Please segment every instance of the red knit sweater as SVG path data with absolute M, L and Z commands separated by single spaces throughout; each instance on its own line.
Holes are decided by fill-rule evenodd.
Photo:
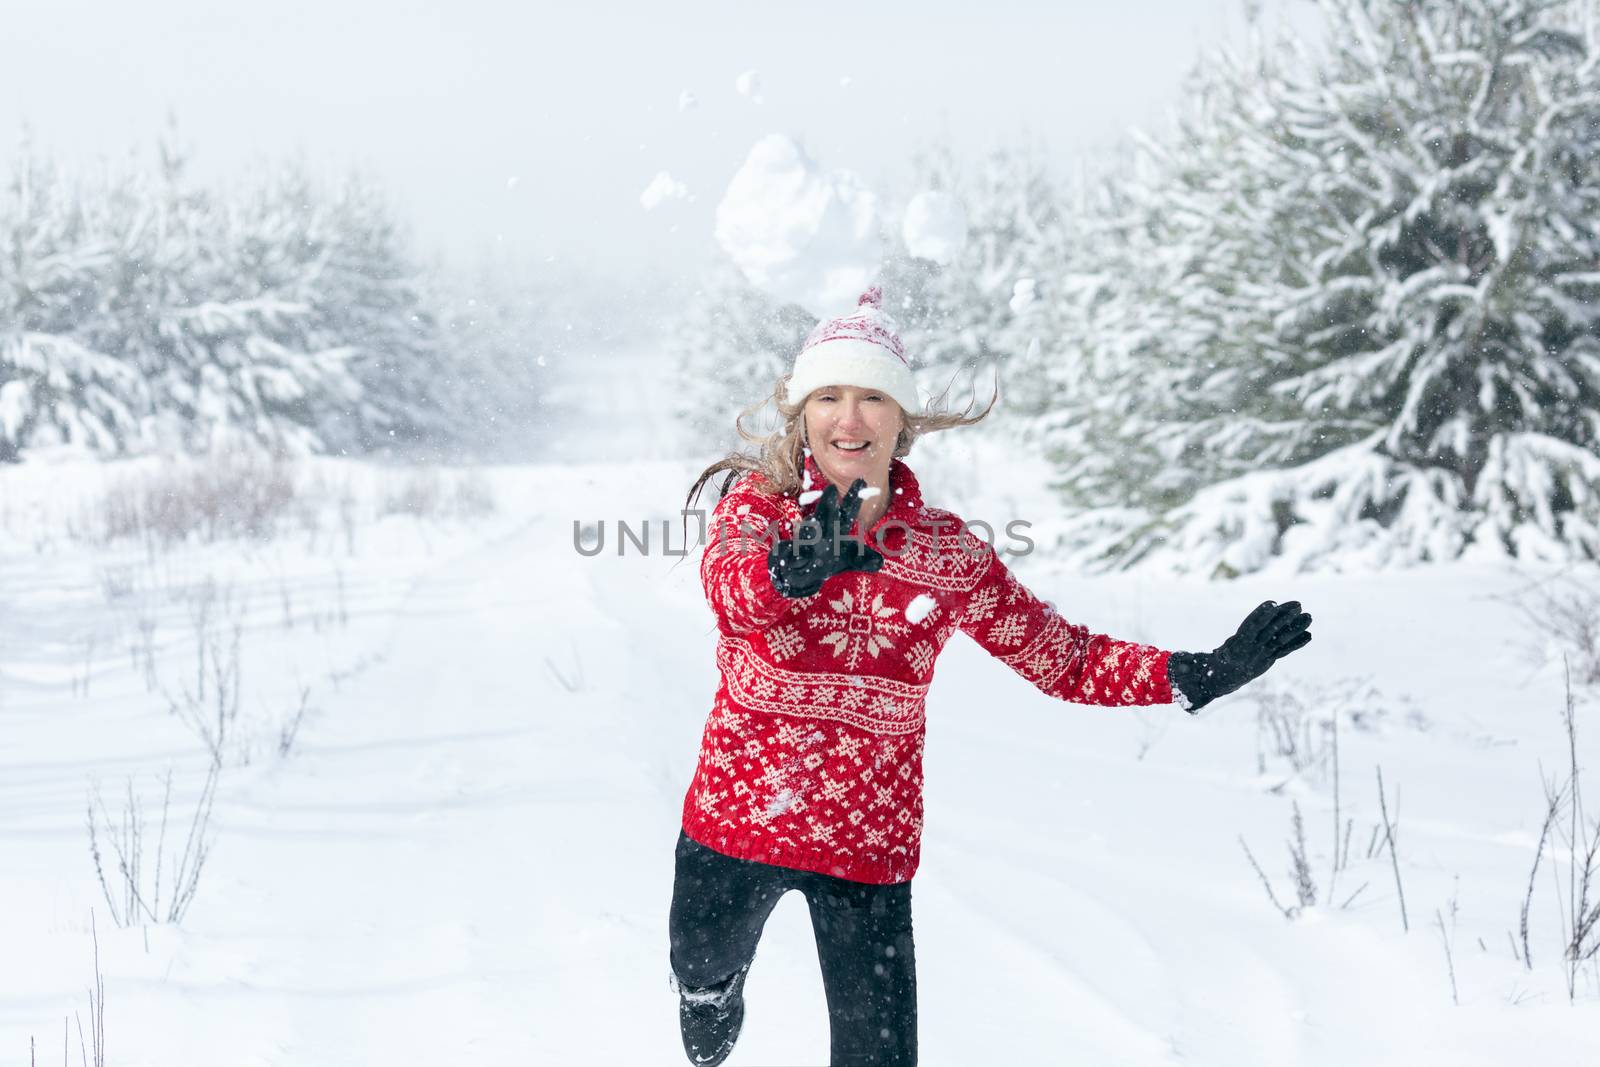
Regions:
M 938 653 L 957 628 L 1045 693 L 1065 701 L 1103 705 L 1148 705 L 1172 702 L 1165 650 L 1094 634 L 1069 622 L 1018 582 L 993 549 L 949 512 L 924 505 L 912 470 L 896 459 L 890 471 L 891 505 L 864 537 L 887 556 L 880 572 L 836 574 L 812 597 L 789 600 L 774 590 L 767 572 L 768 523 L 784 538 L 814 506 L 766 492 L 760 474 L 745 475 L 714 508 L 701 567 L 702 583 L 717 620 L 720 680 L 683 810 L 683 828 L 690 838 L 727 855 L 877 884 L 907 882 L 918 868 L 923 809 L 924 702 Z M 808 456 L 810 484 L 821 489 L 827 482 Z

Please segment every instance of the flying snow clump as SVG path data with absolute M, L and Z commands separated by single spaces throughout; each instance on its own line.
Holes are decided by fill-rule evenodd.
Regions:
M 673 178 L 668 171 L 659 171 L 640 196 L 640 201 L 645 210 L 652 210 L 669 200 L 680 200 L 688 197 L 688 189 L 683 183 Z
M 959 253 L 967 240 L 968 224 L 964 207 L 956 197 L 945 192 L 926 190 L 913 197 L 906 208 L 902 231 L 907 250 L 914 256 L 941 264 L 949 264 Z
M 882 254 L 877 198 L 854 173 L 842 170 L 826 171 L 791 138 L 774 133 L 758 141 L 728 185 L 716 212 L 715 236 L 719 244 L 751 284 L 781 302 L 798 304 L 819 318 L 851 308 L 878 272 Z

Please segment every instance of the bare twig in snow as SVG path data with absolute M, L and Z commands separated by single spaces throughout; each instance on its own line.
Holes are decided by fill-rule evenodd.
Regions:
M 1404 931 L 1410 932 L 1395 844 L 1395 835 L 1394 828 L 1389 819 L 1386 799 L 1381 772 L 1381 765 L 1377 769 L 1377 780 L 1380 798 L 1380 805 L 1384 821 L 1385 839 L 1388 844 L 1396 882 Z
M 166 856 L 166 833 L 170 806 L 171 772 L 168 773 L 158 835 L 154 886 L 146 888 L 144 875 L 145 847 L 143 807 L 129 779 L 126 805 L 118 827 L 106 811 L 96 787 L 87 812 L 90 849 L 98 878 L 115 923 L 125 928 L 139 922 L 180 924 L 192 901 L 212 842 L 207 832 L 222 764 L 213 760 L 191 821 L 183 851 L 175 860 L 172 887 L 163 906 L 162 873 Z M 115 892 L 99 845 L 102 834 L 108 838 L 119 876 Z
M 1600 595 L 1564 571 L 1526 590 L 1503 597 L 1490 597 L 1515 604 L 1537 631 L 1554 637 L 1576 655 L 1581 684 L 1600 684 Z
M 280 758 L 287 758 L 290 754 L 309 705 L 310 686 L 302 684 L 298 706 L 290 719 L 280 730 L 278 750 Z
M 1440 932 L 1443 941 L 1452 992 L 1452 1002 L 1459 1007 L 1459 998 L 1453 963 L 1452 951 L 1449 933 L 1446 929 L 1442 916 L 1436 907 L 1436 924 Z
M 1600 916 L 1600 901 L 1590 904 L 1597 873 L 1596 858 L 1600 843 L 1600 822 L 1590 829 L 1582 807 L 1581 778 L 1577 755 L 1575 705 L 1572 691 L 1570 666 L 1564 657 L 1565 700 L 1563 713 L 1569 746 L 1569 779 L 1568 802 L 1570 821 L 1568 840 L 1569 858 L 1568 913 L 1564 921 L 1567 941 L 1564 954 L 1569 1003 L 1575 1001 L 1578 970 L 1600 949 L 1600 938 L 1590 942 Z
M 1527 969 L 1532 969 L 1529 933 L 1529 918 L 1537 874 L 1549 833 L 1560 813 L 1561 798 L 1565 791 L 1565 785 L 1558 791 L 1546 782 L 1546 813 L 1539 838 L 1520 917 L 1520 929 L 1522 944 L 1522 959 Z
M 91 909 L 91 929 L 94 942 L 95 984 L 90 993 L 91 1026 L 90 1030 L 93 1043 L 93 1062 L 96 1067 L 105 1067 L 104 983 L 99 960 L 97 926 Z M 81 1021 L 80 1023 L 80 1046 L 82 1041 Z
M 1303 821 L 1297 802 L 1292 802 L 1292 824 L 1294 836 L 1289 844 L 1291 859 L 1291 873 L 1294 879 L 1299 903 L 1302 908 L 1312 906 L 1316 903 L 1316 888 L 1312 879 L 1309 862 L 1307 857 Z
M 1338 754 L 1338 733 L 1337 714 L 1330 723 L 1331 735 L 1333 778 L 1334 815 L 1333 819 L 1334 839 L 1331 862 L 1328 895 L 1330 902 L 1335 891 L 1340 855 L 1340 778 Z
M 574 693 L 582 689 L 584 685 L 584 678 L 581 661 L 575 646 L 571 646 L 573 663 L 573 669 L 570 676 L 557 667 L 551 658 L 547 656 L 543 660 L 548 671 L 567 692 Z
M 1284 907 L 1277 899 L 1269 880 L 1251 852 L 1241 835 L 1239 840 L 1252 866 L 1258 875 L 1272 903 L 1286 918 L 1293 919 L 1296 915 L 1295 911 Z

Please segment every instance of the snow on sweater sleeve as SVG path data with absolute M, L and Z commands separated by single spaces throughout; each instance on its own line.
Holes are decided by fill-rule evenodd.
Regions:
M 712 512 L 700 572 L 705 595 L 723 631 L 742 635 L 769 627 L 802 602 L 785 597 L 774 588 L 767 569 L 768 553 L 774 534 L 782 531 L 785 517 L 776 499 L 757 490 L 737 488 L 721 499 Z
M 1166 669 L 1170 652 L 1151 646 L 1118 640 L 1069 622 L 1020 583 L 990 547 L 991 565 L 968 599 L 958 625 L 977 643 L 1046 694 L 1069 702 L 1112 706 L 1165 704 L 1175 700 Z

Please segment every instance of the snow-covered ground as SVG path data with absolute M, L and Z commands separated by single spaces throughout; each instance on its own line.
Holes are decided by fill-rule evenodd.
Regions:
M 237 541 L 159 552 L 78 540 L 103 484 L 126 468 L 36 463 L 0 471 L 0 1059 L 49 1063 L 62 1054 L 64 1019 L 88 1016 L 96 916 L 109 1065 L 682 1063 L 667 970 L 666 926 L 678 816 L 714 687 L 713 624 L 698 585 L 696 561 L 660 554 L 661 521 L 674 519 L 696 464 L 641 448 L 633 456 L 482 471 L 497 510 L 473 519 L 360 516 L 351 535 L 332 521 L 248 548 Z M 1512 955 L 1544 807 L 1540 777 L 1567 767 L 1560 652 L 1503 599 L 1533 576 L 1487 566 L 1211 583 L 1128 576 L 1087 580 L 1054 573 L 1043 550 L 1015 565 L 1022 578 L 1075 622 L 1171 648 L 1214 648 L 1259 600 L 1299 598 L 1315 616 L 1313 645 L 1193 720 L 1177 708 L 1103 709 L 1053 703 L 963 639 L 948 648 L 929 702 L 927 829 L 915 887 L 922 1063 L 1271 1064 L 1600 1063 L 1595 984 L 1584 976 L 1569 1007 L 1560 962 L 1556 882 L 1566 892 L 1565 854 L 1542 867 L 1531 914 L 1532 970 Z M 112 820 L 121 818 L 130 779 L 145 808 L 148 865 L 165 775 L 173 771 L 169 856 L 204 783 L 207 752 L 167 699 L 194 688 L 198 635 L 219 618 L 241 625 L 239 744 L 217 784 L 213 847 L 183 924 L 113 926 L 90 857 L 86 810 L 94 783 Z M 791 894 L 773 913 L 748 986 L 748 1026 L 730 1064 L 826 1063 L 826 1008 L 803 900 Z M 1022 463 L 984 480 L 955 440 L 911 457 L 930 500 L 992 520 L 1025 515 L 1036 471 Z M 1262 702 L 1339 720 L 1340 813 L 1353 821 L 1348 865 L 1329 894 L 1335 799 L 1327 764 L 1297 774 L 1261 737 Z M 1239 844 L 1242 836 L 1288 904 L 1291 803 L 1300 807 L 1320 904 L 1289 922 L 1274 908 Z M 1372 852 L 1380 764 L 1398 837 L 1408 934 L 1387 852 Z M 316 467 L 367 502 L 406 473 L 332 462 Z M 1600 767 L 1595 692 L 1578 689 L 1579 762 Z M 616 520 L 651 521 L 651 556 L 616 555 Z M 607 522 L 606 552 L 590 559 L 573 549 L 573 522 Z M 306 690 L 308 711 L 284 756 L 281 730 Z M 1436 914 L 1449 935 L 1459 1007 Z

